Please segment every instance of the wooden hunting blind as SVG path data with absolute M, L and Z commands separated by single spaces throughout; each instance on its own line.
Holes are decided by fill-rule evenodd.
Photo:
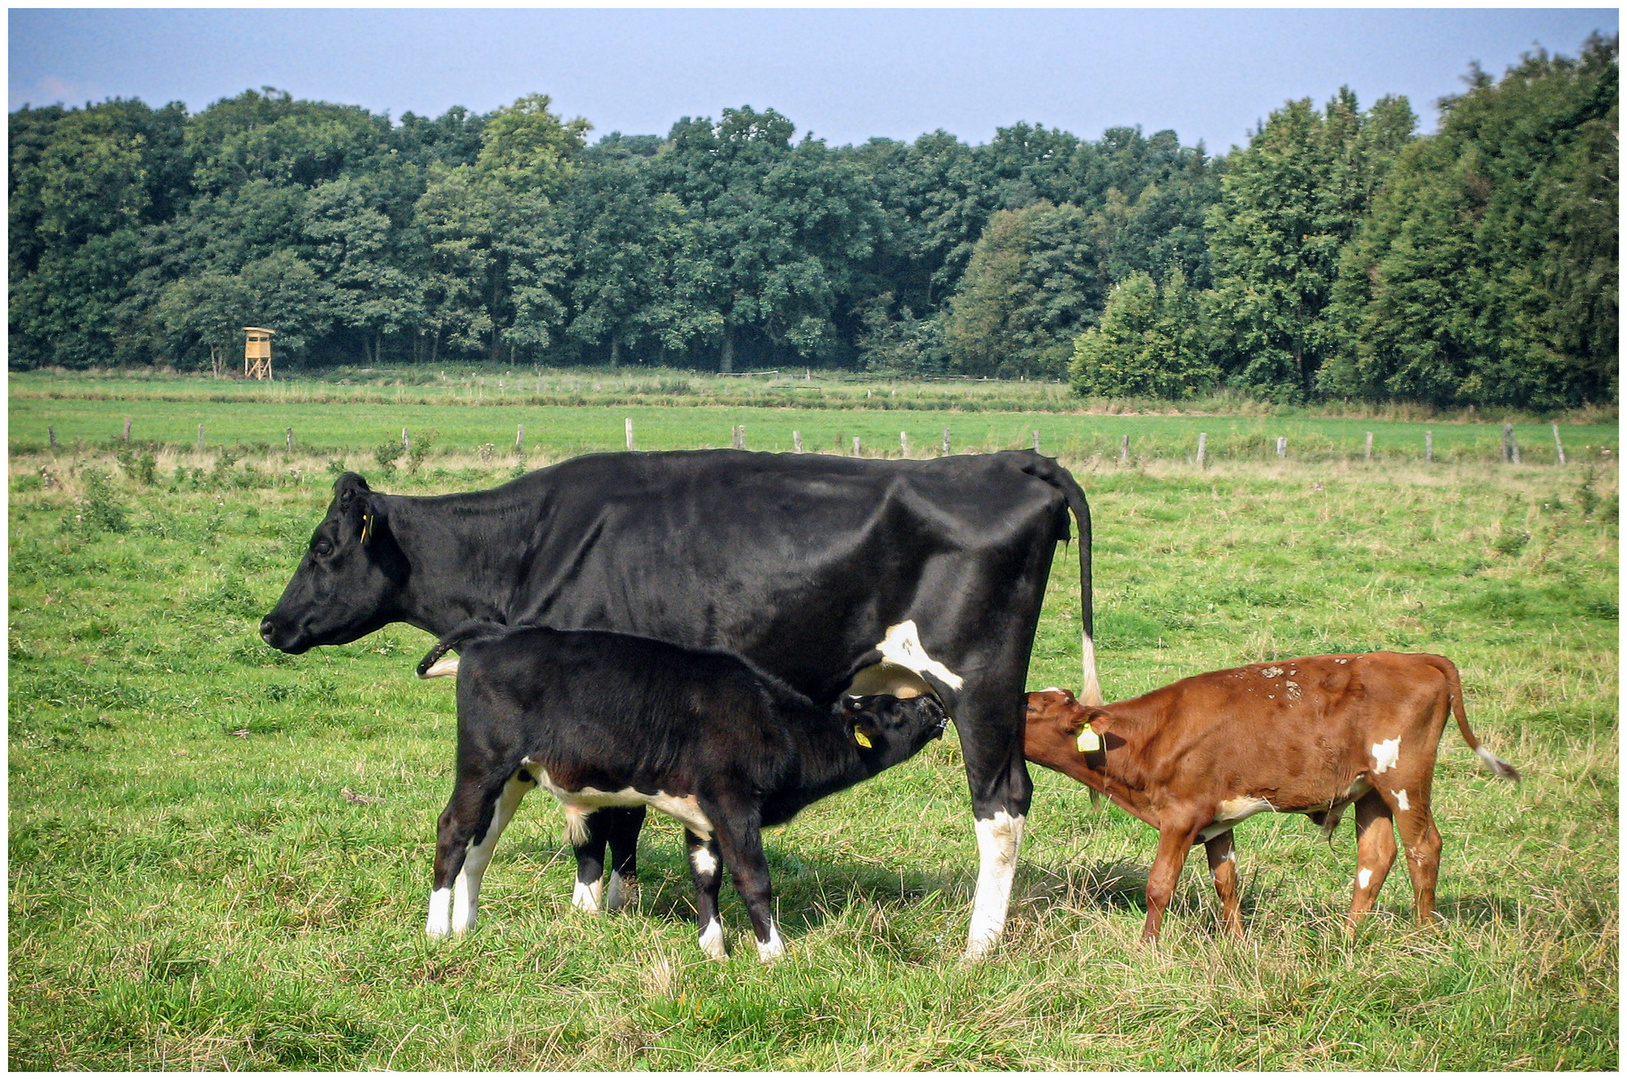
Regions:
M 271 337 L 275 331 L 263 328 L 249 326 L 244 328 L 247 334 L 245 357 L 244 377 L 268 381 L 272 379 L 271 353 Z

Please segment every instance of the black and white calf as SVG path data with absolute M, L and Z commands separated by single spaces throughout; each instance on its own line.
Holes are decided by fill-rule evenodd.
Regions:
M 946 714 L 934 697 L 845 697 L 835 708 L 822 708 L 734 654 L 700 651 L 618 632 L 505 627 L 479 622 L 452 632 L 419 665 L 422 675 L 453 646 L 461 652 L 457 676 L 458 738 L 455 787 L 439 827 L 427 932 L 436 937 L 467 932 L 475 923 L 480 882 L 499 836 L 526 792 L 540 785 L 565 804 L 568 838 L 579 851 L 593 844 L 586 818 L 603 806 L 649 806 L 684 824 L 695 888 L 700 947 L 715 959 L 726 957 L 717 900 L 721 865 L 727 866 L 749 913 L 761 959 L 771 959 L 785 950 L 771 916 L 771 888 L 760 828 L 789 821 L 802 808 L 909 758 L 945 730 Z

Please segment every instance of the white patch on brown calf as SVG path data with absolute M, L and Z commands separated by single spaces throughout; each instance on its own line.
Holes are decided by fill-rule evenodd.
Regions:
M 1363 889 L 1367 888 L 1371 881 L 1373 874 L 1372 870 L 1365 868 L 1360 868 L 1357 877 L 1357 886 Z
M 1374 764 L 1374 774 L 1381 774 L 1394 767 L 1397 763 L 1399 756 L 1400 737 L 1376 743 L 1371 747 Z
M 1406 811 L 1410 810 L 1410 805 L 1407 793 L 1403 788 L 1395 792 L 1397 808 L 1402 811 Z
M 1199 839 L 1206 841 L 1229 831 L 1239 822 L 1257 813 L 1277 810 L 1267 799 L 1251 796 L 1239 796 L 1221 801 L 1216 807 L 1214 822 L 1199 832 Z

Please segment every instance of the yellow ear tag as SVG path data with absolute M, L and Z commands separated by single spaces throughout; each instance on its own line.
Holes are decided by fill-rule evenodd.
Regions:
M 1102 747 L 1101 737 L 1087 724 L 1080 732 L 1077 739 L 1077 748 L 1079 752 L 1084 753 L 1098 752 Z
M 368 514 L 364 516 L 364 522 L 361 534 L 361 542 L 364 546 L 368 542 L 372 528 L 374 519 L 372 514 Z
M 873 744 L 863 732 L 855 725 L 854 732 L 854 737 L 859 746 L 868 749 L 873 748 Z

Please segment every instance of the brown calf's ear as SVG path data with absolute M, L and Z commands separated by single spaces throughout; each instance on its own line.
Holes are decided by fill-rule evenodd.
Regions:
M 1070 728 L 1075 737 L 1077 750 L 1082 753 L 1091 753 L 1105 750 L 1105 735 L 1112 725 L 1115 718 L 1112 713 L 1098 707 L 1086 707 L 1080 709 L 1076 724 L 1070 724 Z

